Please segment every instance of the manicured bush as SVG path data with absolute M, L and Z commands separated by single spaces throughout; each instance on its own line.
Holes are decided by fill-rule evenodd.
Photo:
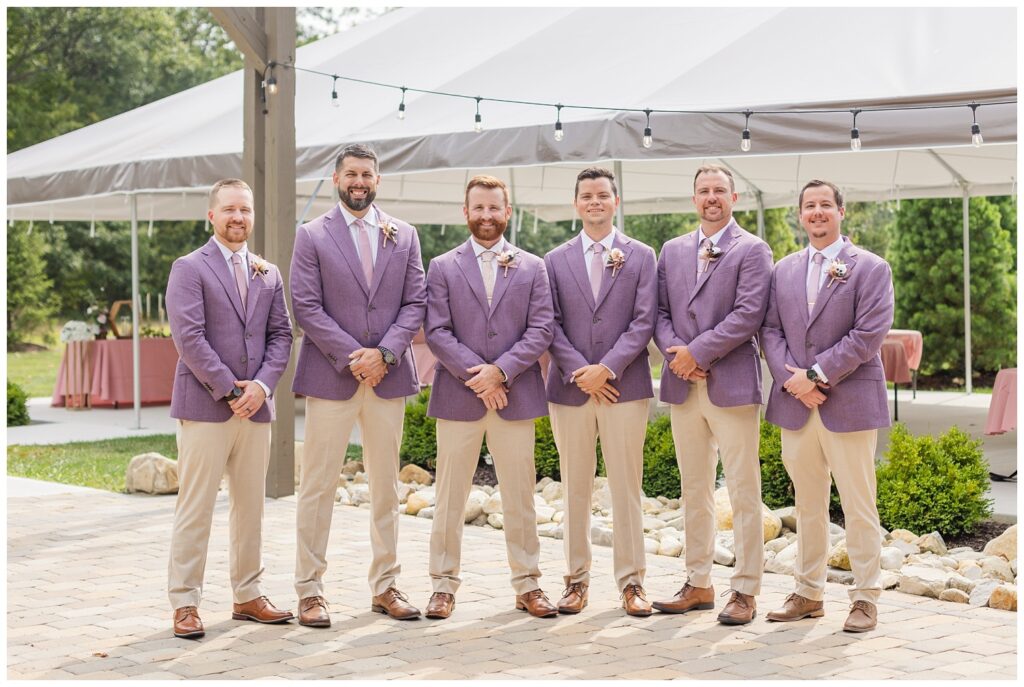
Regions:
M 988 465 L 984 458 L 980 440 L 975 440 L 955 426 L 937 439 L 927 435 L 914 438 L 903 424 L 893 426 L 885 462 L 877 469 L 879 514 L 883 526 L 889 529 L 902 528 L 919 534 L 936 531 L 945 536 L 968 532 L 991 514 L 992 500 L 985 498 L 989 488 Z
M 666 414 L 648 423 L 644 449 L 643 490 L 646 495 L 652 497 L 661 495 L 670 498 L 679 498 L 681 491 L 681 483 L 671 428 L 671 420 Z
M 427 408 L 431 390 L 427 388 L 420 392 L 413 401 L 406 404 L 405 411 L 403 437 L 399 455 L 401 463 L 411 463 L 426 469 L 434 469 L 436 461 L 436 420 L 427 416 Z
M 556 481 L 561 481 L 559 456 L 554 439 L 549 417 L 545 416 L 535 420 L 535 442 L 534 451 L 536 470 L 536 480 L 547 476 Z M 597 451 L 597 465 L 596 474 L 602 476 L 606 475 L 600 443 L 598 440 Z
M 28 425 L 30 421 L 26 403 L 28 397 L 25 391 L 17 384 L 8 380 L 7 383 L 7 426 L 19 426 Z

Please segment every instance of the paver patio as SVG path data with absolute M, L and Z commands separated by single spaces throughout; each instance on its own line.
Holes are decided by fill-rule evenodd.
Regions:
M 857 636 L 841 632 L 848 605 L 845 586 L 828 584 L 824 618 L 788 624 L 766 623 L 764 613 L 780 605 L 793 586 L 791 578 L 766 573 L 754 623 L 740 627 L 720 626 L 711 612 L 633 618 L 623 615 L 611 576 L 611 549 L 596 547 L 589 608 L 579 615 L 537 620 L 514 608 L 501 531 L 466 526 L 462 585 L 451 619 L 400 622 L 370 611 L 366 575 L 369 559 L 368 510 L 346 507 L 335 509 L 326 582 L 334 626 L 325 630 L 289 625 L 273 626 L 232 620 L 227 574 L 227 500 L 223 492 L 218 500 L 201 612 L 208 634 L 200 641 L 174 639 L 166 596 L 166 566 L 174 497 L 129 496 L 93 491 L 8 499 L 7 665 L 9 679 L 351 678 L 366 679 L 518 678 L 753 679 L 813 678 L 1016 679 L 1018 614 L 945 602 L 888 591 L 881 596 L 878 630 Z M 294 498 L 267 501 L 265 527 L 265 592 L 279 607 L 296 607 L 291 578 L 294 561 Z M 431 593 L 427 569 L 430 520 L 403 516 L 400 541 L 401 589 L 422 609 Z M 646 587 L 651 598 L 669 597 L 682 583 L 683 560 L 648 554 Z M 562 592 L 563 542 L 541 538 L 542 586 L 553 600 Z M 730 568 L 714 566 L 716 590 L 727 591 Z

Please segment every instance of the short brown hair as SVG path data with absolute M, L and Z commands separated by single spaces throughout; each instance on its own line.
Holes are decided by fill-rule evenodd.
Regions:
M 838 208 L 844 208 L 844 203 L 842 193 L 838 187 L 834 183 L 816 179 L 812 179 L 806 183 L 800 192 L 798 200 L 798 208 L 802 208 L 802 202 L 805 189 L 824 186 L 829 187 L 833 192 L 835 201 Z
M 693 182 L 694 192 L 696 189 L 696 183 L 699 176 L 703 174 L 720 173 L 724 174 L 728 179 L 731 192 L 735 193 L 735 186 L 733 174 L 729 168 L 723 166 L 710 164 L 708 165 L 703 165 L 697 169 Z
M 232 178 L 218 180 L 211 189 L 208 200 L 208 205 L 210 209 L 214 208 L 217 199 L 217 195 L 221 189 L 226 187 L 243 189 L 248 191 L 252 195 L 252 190 L 246 182 L 240 179 Z
M 605 178 L 609 179 L 613 191 L 613 195 L 617 197 L 618 195 L 614 174 L 606 168 L 591 167 L 584 170 L 578 174 L 574 191 L 574 200 L 578 195 L 579 184 L 583 180 Z
M 480 187 L 490 189 L 500 188 L 502 190 L 506 207 L 510 205 L 509 193 L 506 184 L 501 180 L 493 176 L 487 175 L 477 175 L 470 179 L 465 190 L 465 206 L 469 207 L 468 199 L 469 191 L 475 187 Z
M 379 167 L 378 158 L 374 150 L 369 145 L 359 143 L 357 144 L 351 144 L 347 146 L 340 152 L 336 158 L 335 167 L 336 172 L 341 169 L 344 159 L 348 157 L 352 157 L 371 160 L 373 163 L 374 172 L 379 174 Z

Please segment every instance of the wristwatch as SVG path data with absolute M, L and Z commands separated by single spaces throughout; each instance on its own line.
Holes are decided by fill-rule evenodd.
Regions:
M 821 378 L 814 369 L 813 367 L 807 369 L 806 374 L 807 378 L 814 383 L 818 383 L 821 379 Z
M 397 357 L 388 349 L 382 346 L 379 346 L 378 349 L 381 353 L 384 361 L 387 365 L 392 366 L 396 365 L 398 361 Z

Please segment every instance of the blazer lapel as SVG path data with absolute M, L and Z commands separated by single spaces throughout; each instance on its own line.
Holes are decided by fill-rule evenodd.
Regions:
M 514 267 L 509 267 L 506 274 L 506 268 L 499 266 L 495 263 L 495 284 L 489 314 L 495 312 L 499 302 L 509 286 L 516 276 L 521 266 L 521 261 L 518 255 L 513 263 Z M 519 251 L 506 242 L 503 246 L 505 250 Z
M 246 302 L 246 315 L 245 320 L 247 324 L 254 313 L 260 295 L 266 284 L 264 275 L 253 275 L 252 266 L 252 257 L 250 252 L 249 257 L 249 264 L 247 267 L 247 275 L 249 287 Z
M 694 232 L 684 237 L 680 245 L 680 256 L 681 264 L 680 269 L 682 270 L 684 282 L 691 300 L 695 292 L 697 277 L 695 270 L 697 262 L 697 241 L 698 233 Z
M 616 281 L 622 269 L 624 269 L 633 251 L 631 244 L 631 240 L 620 232 L 616 232 L 615 238 L 613 242 L 613 249 L 618 248 L 625 254 L 625 261 L 623 266 L 618 272 L 614 272 L 612 267 L 604 267 L 605 273 L 603 276 L 601 286 L 595 306 L 595 310 L 602 304 Z M 602 260 L 606 257 L 602 252 Z
M 353 273 L 356 282 L 363 290 L 365 294 L 369 295 L 369 286 L 366 282 L 356 247 L 352 239 L 349 228 L 339 208 L 335 205 L 333 210 L 326 216 L 324 224 L 325 232 L 333 241 Z
M 563 254 L 568 267 L 591 310 L 596 310 L 596 303 L 591 289 L 587 266 L 581 246 L 581 239 L 579 233 L 577 236 L 569 241 Z
M 374 264 L 373 277 L 372 283 L 369 289 L 368 298 L 372 300 L 376 293 L 388 264 L 397 247 L 397 226 L 396 229 L 395 240 L 386 239 L 382 229 L 378 230 L 377 242 L 378 240 L 377 258 Z M 377 217 L 381 228 L 385 226 L 391 219 L 377 208 Z
M 813 323 L 823 310 L 832 296 L 843 285 L 839 282 L 832 283 L 829 287 L 830 277 L 826 277 L 817 296 L 815 307 L 810 314 L 808 321 L 808 326 Z M 856 250 L 848 238 L 843 237 L 844 245 L 836 259 L 847 263 L 849 269 L 852 270 L 856 263 Z M 823 271 L 828 270 L 828 263 L 823 263 Z
M 737 226 L 734 220 L 731 220 L 729 225 L 724 229 L 723 234 L 717 245 L 722 251 L 721 256 L 714 261 L 709 261 L 704 272 L 696 276 L 696 284 L 694 288 L 691 292 L 690 300 L 692 300 L 708 280 L 715 269 L 724 259 L 726 255 L 733 245 L 735 237 L 734 231 L 744 231 Z M 695 265 L 697 258 L 696 238 L 699 234 L 695 234 L 695 244 L 694 263 L 690 263 Z
M 246 318 L 242 308 L 240 296 L 233 276 L 218 247 L 212 244 L 217 239 L 211 238 L 204 251 L 204 259 L 218 278 L 227 293 L 228 297 L 238 316 L 244 322 Z
M 469 284 L 470 290 L 477 299 L 486 314 L 490 309 L 487 303 L 485 289 L 475 253 L 469 239 L 458 249 L 456 263 Z

